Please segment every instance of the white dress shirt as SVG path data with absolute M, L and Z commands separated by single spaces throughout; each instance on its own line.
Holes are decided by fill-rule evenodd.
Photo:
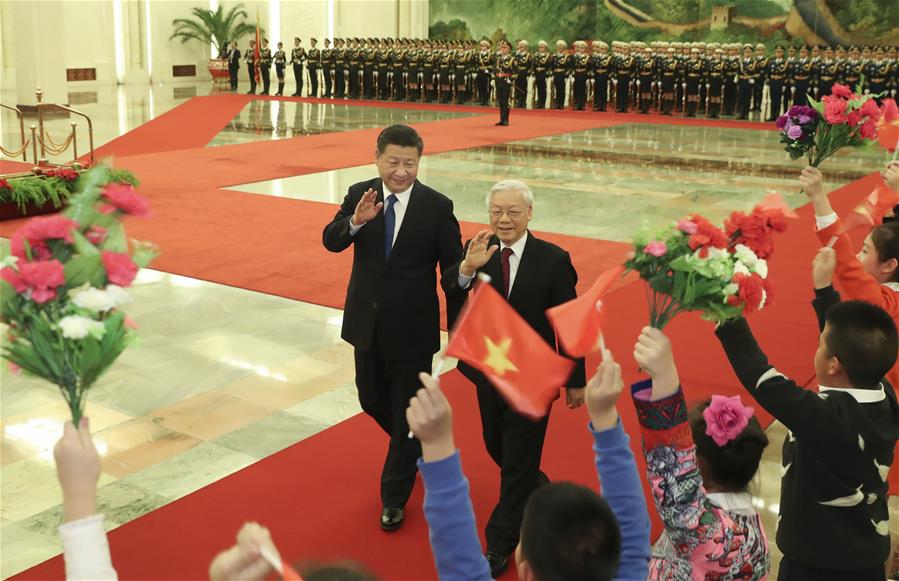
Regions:
M 510 295 L 514 284 L 520 262 L 528 238 L 527 231 L 518 241 L 510 245 L 501 242 L 500 247 L 497 253 L 501 254 L 503 249 L 508 247 L 512 249 L 512 253 L 509 257 L 510 274 L 508 290 Z M 460 269 L 459 278 L 459 287 L 467 289 L 475 276 L 466 276 L 462 274 Z
M 384 197 L 384 207 L 382 211 L 386 210 L 387 198 L 391 195 L 395 195 L 397 199 L 393 206 L 395 215 L 394 235 L 392 244 L 395 244 L 411 195 L 414 184 L 404 191 L 396 194 L 391 193 L 385 184 L 383 185 Z M 353 236 L 366 224 L 358 225 L 354 225 L 352 216 L 350 217 L 349 230 L 350 235 Z

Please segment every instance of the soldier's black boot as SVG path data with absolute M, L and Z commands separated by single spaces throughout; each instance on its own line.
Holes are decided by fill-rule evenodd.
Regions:
M 278 90 L 275 95 L 278 96 L 283 96 L 283 92 L 284 84 L 283 82 L 279 82 L 278 85 Z

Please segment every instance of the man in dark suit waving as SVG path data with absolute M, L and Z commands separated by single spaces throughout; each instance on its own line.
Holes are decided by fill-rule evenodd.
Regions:
M 483 272 L 491 276 L 491 283 L 548 344 L 557 348 L 553 329 L 545 313 L 546 309 L 576 298 L 577 275 L 567 252 L 559 247 L 536 237 L 527 230 L 533 214 L 533 194 L 525 183 L 517 180 L 504 180 L 494 185 L 488 194 L 487 203 L 492 230 L 484 230 L 468 243 L 464 259 L 443 272 L 442 283 L 447 295 L 449 320 L 453 322 L 465 301 L 477 272 Z M 501 470 L 500 498 L 486 527 L 487 557 L 493 576 L 497 577 L 506 569 L 509 556 L 517 546 L 525 505 L 532 491 L 549 480 L 539 469 L 549 415 L 536 422 L 515 412 L 482 374 L 461 362 L 458 369 L 476 385 L 486 449 Z M 584 403 L 585 369 L 583 360 L 579 360 L 566 385 L 566 400 L 571 409 Z
M 459 260 L 462 254 L 460 229 L 449 198 L 416 180 L 423 143 L 416 131 L 409 126 L 393 125 L 383 130 L 377 139 L 376 162 L 380 177 L 351 186 L 336 216 L 323 232 L 323 244 L 330 252 L 340 252 L 354 245 L 354 259 L 348 288 L 341 337 L 355 347 L 356 383 L 362 408 L 391 438 L 381 477 L 382 512 L 380 522 L 382 529 L 389 531 L 398 529 L 404 518 L 403 510 L 414 485 L 421 450 L 419 441 L 407 437 L 406 407 L 420 385 L 417 374 L 431 371 L 432 358 L 440 346 L 436 269 L 439 261 L 441 271 Z

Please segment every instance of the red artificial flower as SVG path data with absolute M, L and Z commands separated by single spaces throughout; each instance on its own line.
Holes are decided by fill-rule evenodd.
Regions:
M 14 289 L 16 293 L 21 293 L 27 290 L 27 285 L 22 281 L 21 277 L 17 271 L 10 267 L 6 267 L 0 270 L 0 279 L 10 284 Z
M 23 241 L 27 240 L 32 250 L 32 258 L 36 260 L 46 260 L 53 256 L 45 241 L 53 239 L 61 239 L 68 243 L 73 243 L 72 229 L 79 227 L 77 223 L 63 216 L 56 215 L 52 216 L 34 218 L 13 234 L 10 242 L 12 255 L 26 261 L 25 245 Z
M 130 184 L 118 183 L 112 183 L 103 188 L 102 195 L 111 203 L 101 208 L 101 212 L 108 214 L 119 211 L 138 217 L 145 217 L 149 216 L 149 201 L 135 192 L 134 188 Z
M 689 216 L 689 220 L 696 224 L 696 232 L 690 236 L 688 243 L 690 248 L 695 251 L 699 248 L 701 257 L 707 257 L 710 247 L 719 248 L 726 248 L 727 244 L 727 236 L 724 231 L 717 227 L 700 215 L 693 214 Z
M 854 98 L 851 89 L 845 85 L 838 83 L 832 85 L 831 91 L 831 95 L 848 99 Z
M 56 288 L 65 283 L 63 264 L 56 259 L 50 260 L 24 263 L 19 268 L 19 273 L 22 282 L 30 292 L 30 298 L 38 304 L 42 304 L 56 297 Z
M 766 307 L 772 305 L 774 301 L 774 297 L 773 286 L 770 277 L 763 280 L 763 286 L 765 293 L 765 301 L 764 306 Z
M 758 204 L 749 215 L 742 212 L 733 212 L 725 223 L 725 228 L 732 246 L 743 244 L 752 250 L 761 258 L 769 258 L 773 252 L 773 233 L 786 231 L 788 224 L 784 209 L 779 207 L 765 207 Z
M 78 177 L 78 173 L 72 169 L 66 168 L 62 168 L 54 170 L 49 170 L 43 173 L 46 177 L 58 177 L 66 181 L 70 182 L 74 182 Z
M 848 121 L 848 118 L 846 114 L 847 105 L 847 101 L 842 99 L 830 96 L 825 96 L 823 99 L 825 108 L 824 115 L 826 121 L 833 125 L 844 123 Z
M 742 306 L 745 314 L 754 312 L 762 307 L 762 302 L 764 299 L 764 280 L 757 274 L 753 273 L 748 275 L 740 273 L 736 273 L 732 282 L 738 285 L 738 290 L 737 294 L 728 297 L 728 304 L 735 306 Z
M 859 131 L 859 135 L 864 139 L 872 140 L 877 137 L 877 125 L 876 121 L 872 118 L 868 118 L 861 126 Z
M 106 237 L 107 233 L 107 229 L 103 227 L 97 226 L 92 226 L 85 234 L 86 238 L 93 244 L 98 246 L 103 243 Z
M 137 274 L 138 268 L 131 258 L 128 254 L 103 251 L 102 256 L 103 265 L 107 273 L 107 277 L 110 283 L 125 287 L 130 286 Z
M 0 179 L 0 190 L 11 190 L 11 187 L 9 183 L 6 179 Z
M 856 127 L 860 125 L 863 119 L 863 116 L 860 110 L 857 109 L 852 111 L 847 114 L 847 124 L 851 127 Z

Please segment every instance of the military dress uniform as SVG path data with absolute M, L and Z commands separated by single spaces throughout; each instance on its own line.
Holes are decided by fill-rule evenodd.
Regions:
M 591 57 L 591 64 L 594 82 L 593 91 L 593 111 L 606 111 L 609 89 L 609 81 L 613 57 L 609 52 L 603 53 L 594 53 Z
M 722 106 L 724 82 L 726 73 L 726 66 L 723 59 L 713 59 L 706 64 L 706 77 L 708 105 L 706 114 L 707 118 L 715 119 L 719 118 Z
M 275 95 L 279 97 L 283 95 L 285 69 L 286 63 L 286 53 L 282 50 L 277 50 L 274 54 L 273 58 L 276 71 L 276 76 L 278 80 L 278 90 Z
M 738 87 L 738 119 L 747 120 L 751 108 L 755 85 L 757 82 L 759 75 L 757 70 L 758 62 L 754 56 L 742 58 L 740 62 L 741 67 L 740 69 Z
M 724 64 L 724 80 L 723 103 L 723 115 L 733 115 L 737 104 L 737 91 L 738 81 L 741 69 L 741 58 L 737 55 L 728 55 L 723 58 Z
M 860 81 L 862 76 L 865 72 L 866 63 L 859 59 L 853 59 L 849 58 L 841 63 L 839 76 L 840 82 L 846 85 L 854 91 L 856 86 Z M 866 79 L 866 83 L 870 83 L 870 79 Z
M 422 50 L 412 45 L 407 51 L 406 56 L 406 73 L 407 101 L 418 101 L 420 94 L 420 82 Z
M 700 99 L 700 85 L 704 83 L 706 74 L 704 62 L 697 57 L 689 59 L 684 65 L 685 98 L 686 102 L 685 107 L 685 117 L 694 117 L 697 111 Z
M 263 83 L 263 90 L 262 94 L 268 95 L 270 90 L 270 71 L 272 64 L 272 51 L 266 47 L 260 51 L 260 64 L 259 62 L 260 71 Z
M 628 112 L 630 84 L 634 70 L 634 57 L 629 54 L 625 53 L 618 55 L 614 62 L 613 73 L 615 78 L 616 92 L 616 112 Z
M 439 58 L 437 66 L 439 85 L 441 103 L 450 103 L 452 94 L 451 76 L 453 67 L 453 63 L 451 51 L 445 47 L 439 54 Z
M 303 82 L 303 63 L 307 59 L 304 47 L 294 47 L 291 52 L 291 62 L 295 79 L 296 88 L 295 93 L 291 96 L 298 97 L 302 96 Z
M 573 101 L 571 104 L 573 110 L 584 110 L 587 98 L 587 80 L 590 68 L 590 56 L 586 52 L 571 54 L 571 65 L 573 77 L 573 85 L 572 89 L 573 97 Z
M 839 64 L 834 58 L 822 58 L 819 62 L 817 68 L 817 76 L 818 82 L 817 86 L 819 99 L 826 95 L 830 95 L 832 86 L 837 81 L 839 73 Z
M 244 54 L 244 59 L 247 66 L 250 84 L 250 89 L 247 94 L 255 94 L 257 82 L 256 79 L 256 73 L 254 49 L 251 47 L 246 50 Z
M 547 104 L 547 80 L 548 76 L 551 72 L 553 54 L 548 51 L 542 52 L 538 50 L 533 57 L 534 89 L 535 93 L 532 104 L 533 109 L 545 109 Z
M 497 56 L 495 70 L 496 99 L 500 110 L 500 121 L 496 124 L 507 126 L 509 123 L 510 101 L 511 94 L 514 84 L 517 68 L 514 55 L 510 54 L 504 55 L 501 54 Z
M 405 95 L 405 73 L 407 62 L 407 55 L 408 49 L 401 47 L 395 51 L 392 63 L 393 67 L 393 88 L 394 92 L 393 97 L 395 101 L 400 101 L 404 99 Z
M 423 94 L 425 102 L 429 103 L 436 99 L 434 78 L 436 71 L 436 61 L 438 54 L 434 47 L 429 47 L 424 50 L 420 60 L 422 73 L 423 90 Z
M 241 53 L 239 49 L 235 48 L 229 50 L 229 65 L 230 87 L 232 91 L 238 89 L 238 72 L 240 67 Z
M 353 99 L 358 99 L 361 93 L 360 72 L 360 56 L 359 51 L 354 42 L 346 51 L 347 66 L 346 68 L 347 74 L 348 94 L 348 98 Z
M 333 73 L 336 62 L 336 48 L 326 48 L 321 51 L 321 59 L 323 82 L 322 93 L 324 98 L 331 98 L 333 94 L 332 91 Z
M 361 56 L 362 62 L 362 87 L 363 85 L 362 95 L 363 99 L 369 100 L 374 98 L 375 85 L 374 81 L 375 61 L 375 50 L 370 46 L 363 48 Z
M 346 52 L 343 46 L 336 46 L 334 50 L 334 96 L 337 98 L 344 98 L 346 94 Z
M 639 112 L 646 115 L 652 105 L 653 89 L 658 74 L 656 58 L 652 55 L 646 55 L 645 53 L 636 58 L 635 66 L 637 78 L 639 97 Z
M 766 80 L 768 65 L 770 59 L 765 55 L 755 55 L 757 77 L 753 86 L 753 101 L 752 110 L 757 112 L 761 111 L 763 96 L 763 91 Z
M 377 73 L 377 98 L 380 100 L 389 100 L 390 96 L 389 89 L 389 84 L 391 69 L 390 52 L 385 43 L 376 50 L 374 55 L 375 69 Z
M 766 75 L 768 83 L 770 99 L 770 114 L 767 120 L 773 121 L 780 116 L 783 99 L 784 86 L 788 70 L 788 64 L 787 60 L 781 57 L 776 57 L 768 60 Z
M 477 58 L 477 68 L 476 79 L 478 99 L 480 105 L 485 106 L 489 104 L 490 90 L 490 83 L 495 63 L 495 57 L 493 52 L 489 49 L 479 51 Z
M 865 76 L 868 81 L 868 89 L 871 94 L 880 94 L 878 101 L 891 96 L 890 89 L 895 88 L 890 86 L 891 77 L 895 77 L 896 63 L 884 58 L 881 60 L 873 60 L 866 65 L 865 70 Z
M 453 54 L 453 82 L 455 94 L 455 104 L 462 104 L 465 102 L 466 82 L 466 77 L 468 65 L 468 56 L 467 51 L 462 48 L 457 48 Z
M 514 102 L 516 108 L 526 108 L 527 104 L 528 82 L 533 66 L 533 55 L 527 50 L 517 50 L 514 56 L 516 71 L 514 94 Z
M 671 115 L 676 108 L 676 104 L 677 86 L 681 84 L 682 80 L 682 63 L 680 57 L 670 52 L 660 63 L 659 80 L 661 87 L 661 111 L 663 115 Z
M 806 55 L 797 57 L 793 63 L 790 72 L 792 87 L 792 105 L 808 105 L 807 96 L 809 91 L 813 73 L 813 64 L 810 58 Z
M 314 97 L 318 97 L 318 90 L 319 82 L 318 73 L 321 66 L 321 51 L 313 46 L 307 53 L 307 66 L 310 82 L 309 96 Z

